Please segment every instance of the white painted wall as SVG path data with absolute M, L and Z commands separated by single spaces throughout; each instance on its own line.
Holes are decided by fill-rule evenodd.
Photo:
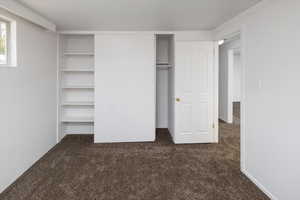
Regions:
M 241 54 L 239 52 L 235 52 L 234 55 L 233 72 L 233 102 L 240 102 L 241 100 L 241 75 L 242 77 L 241 70 Z
M 168 112 L 169 92 L 168 87 L 169 82 L 168 78 L 169 73 L 168 69 L 158 69 L 157 71 L 156 78 L 157 82 L 156 80 L 156 128 L 168 128 Z
M 229 109 L 231 108 L 227 105 L 232 102 L 230 96 L 229 98 L 230 92 L 231 94 L 230 89 L 234 89 L 229 87 L 229 78 L 230 80 L 232 74 L 230 74 L 228 63 L 229 60 L 228 57 L 229 50 L 240 48 L 240 40 L 236 39 L 223 44 L 219 48 L 219 100 L 219 118 L 226 122 L 232 123 L 231 122 L 232 116 L 230 116 L 232 112 Z
M 273 199 L 284 200 L 296 200 L 300 199 L 299 185 L 300 185 L 300 147 L 299 143 L 300 139 L 299 131 L 300 117 L 299 119 L 300 108 L 299 104 L 300 100 L 299 86 L 300 82 L 299 76 L 300 72 L 299 63 L 300 42 L 299 38 L 300 32 L 300 27 L 298 26 L 300 19 L 300 0 L 266 0 L 254 8 L 220 27 L 215 31 L 217 39 L 221 38 L 242 28 L 242 54 L 245 71 L 244 75 L 245 79 L 245 96 L 242 107 L 242 171 Z
M 214 35 L 213 31 L 176 31 L 172 33 L 176 34 L 175 35 L 175 40 L 178 41 L 212 41 L 214 39 Z
M 50 149 L 56 142 L 56 59 L 57 37 L 55 33 L 49 32 L 10 14 L 3 10 L 0 10 L 0 14 L 17 20 L 17 38 L 18 66 L 9 68 L 0 67 L 0 89 L 1 93 L 0 102 L 0 172 L 0 192 L 1 192 Z

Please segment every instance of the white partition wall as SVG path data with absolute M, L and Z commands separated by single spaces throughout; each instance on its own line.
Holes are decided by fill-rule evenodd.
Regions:
M 154 35 L 145 33 L 114 33 L 110 34 L 97 34 L 95 37 L 95 113 L 95 143 L 124 142 L 151 141 L 155 140 L 155 44 Z

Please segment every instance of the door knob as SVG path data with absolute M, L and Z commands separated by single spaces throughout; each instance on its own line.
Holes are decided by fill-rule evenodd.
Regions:
M 180 98 L 176 98 L 176 101 L 179 102 L 180 102 Z

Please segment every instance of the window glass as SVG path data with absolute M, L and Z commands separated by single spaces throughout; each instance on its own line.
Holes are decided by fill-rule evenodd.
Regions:
M 0 21 L 0 65 L 7 64 L 8 57 L 7 40 L 7 23 L 2 21 Z

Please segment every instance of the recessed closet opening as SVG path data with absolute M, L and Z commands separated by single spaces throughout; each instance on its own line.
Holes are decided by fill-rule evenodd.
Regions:
M 59 69 L 60 88 L 59 95 L 60 101 L 59 108 L 59 133 L 58 138 L 60 139 L 69 134 L 94 134 L 94 35 L 85 35 L 61 34 L 60 39 L 59 54 L 60 58 Z
M 158 34 L 160 35 L 156 35 L 156 124 L 157 134 L 164 133 L 168 134 L 169 133 L 173 134 L 174 118 L 174 59 L 174 35 L 162 35 Z

